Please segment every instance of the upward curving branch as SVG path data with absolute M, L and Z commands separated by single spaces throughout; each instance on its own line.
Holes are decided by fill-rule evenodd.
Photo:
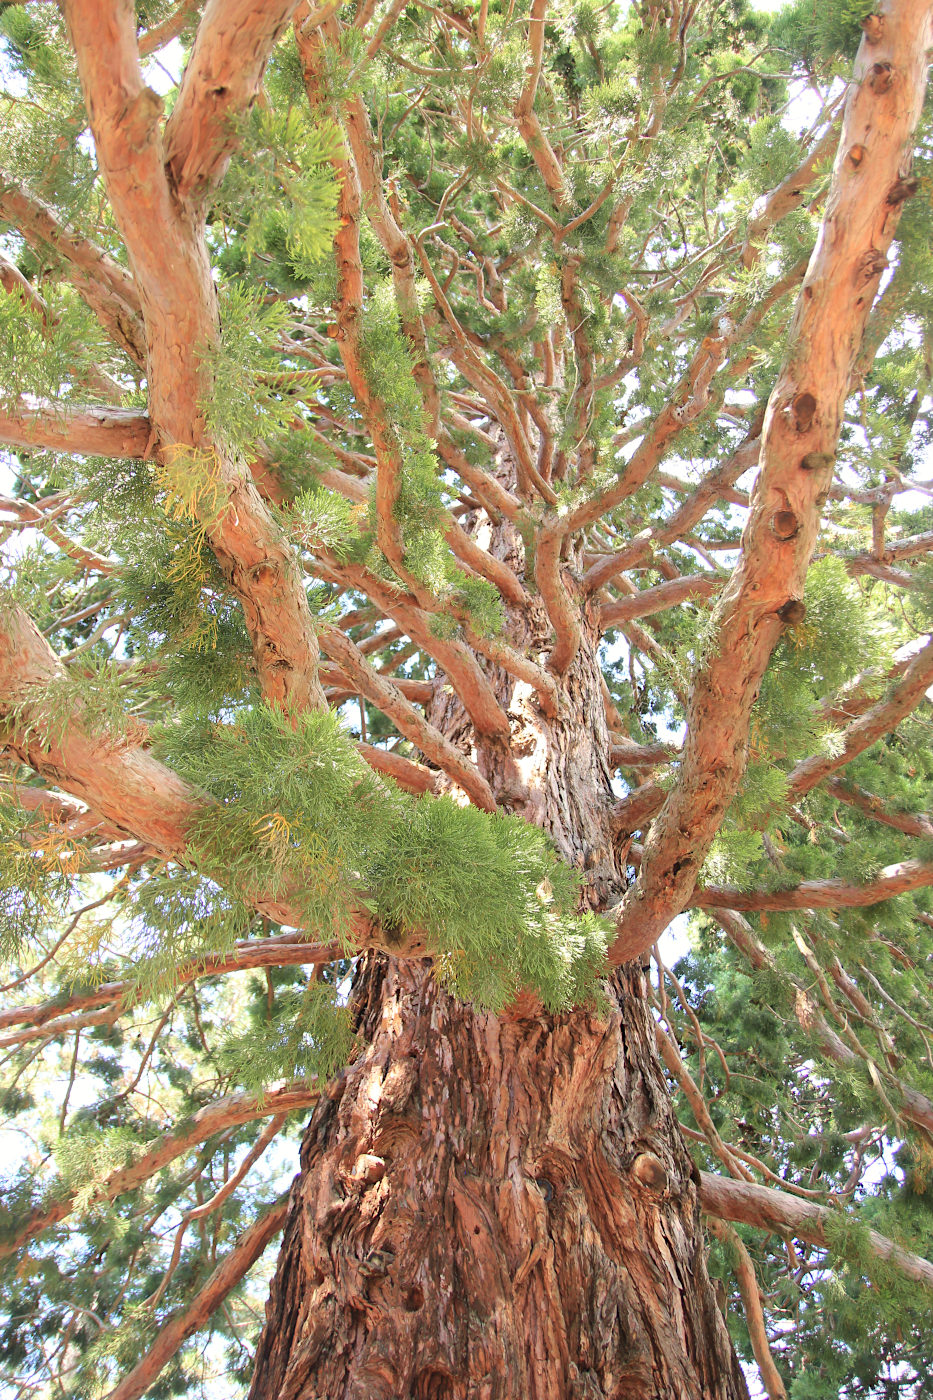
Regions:
M 288 711 L 324 706 L 325 698 L 317 678 L 318 648 L 308 602 L 290 545 L 245 470 L 207 431 L 203 409 L 212 389 L 206 350 L 217 341 L 218 309 L 204 233 L 204 211 L 200 204 L 181 201 L 163 161 L 161 130 L 162 101 L 143 81 L 136 42 L 133 6 L 122 1 L 103 12 L 93 0 L 66 0 L 64 9 L 76 56 L 101 172 L 134 272 L 145 323 L 150 415 L 165 464 L 184 495 L 187 482 L 200 523 L 233 592 L 242 605 L 265 698 Z M 254 35 L 257 84 L 271 44 L 292 8 Z M 219 174 L 221 157 L 213 124 L 193 168 L 199 182 L 205 169 Z M 205 85 L 193 77 L 184 132 L 206 118 L 193 98 Z M 207 473 L 212 485 L 204 500 L 198 498 L 197 483 Z M 209 7 L 213 21 L 223 28 L 219 3 Z M 255 91 L 248 84 L 237 94 L 251 97 Z M 223 103 L 224 116 L 233 116 L 231 105 Z
M 788 776 L 788 794 L 792 797 L 801 796 L 811 790 L 825 778 L 845 766 L 886 734 L 892 732 L 903 719 L 922 703 L 933 681 L 933 638 L 909 662 L 903 675 L 888 697 L 880 701 L 846 727 L 842 735 L 842 743 L 832 755 L 817 755 L 798 762 Z
M 235 121 L 257 98 L 268 57 L 297 7 L 298 0 L 209 0 L 198 28 L 194 47 L 164 137 L 164 157 L 176 194 L 182 201 L 203 200 L 222 178 L 237 141 Z
M 286 1193 L 258 1216 L 256 1220 L 238 1239 L 235 1245 L 220 1262 L 188 1307 L 174 1314 L 162 1325 L 152 1346 L 132 1370 L 108 1395 L 104 1400 L 138 1400 L 152 1384 L 166 1364 L 188 1338 L 201 1327 L 246 1274 L 278 1232 L 283 1228 L 288 1208 L 288 1197 Z
M 901 190 L 912 160 L 912 142 L 926 87 L 928 50 L 933 40 L 933 4 L 928 0 L 889 0 L 878 36 L 863 38 L 844 115 L 842 135 L 826 211 L 790 331 L 784 365 L 768 405 L 762 437 L 761 466 L 744 535 L 741 558 L 717 608 L 715 642 L 709 658 L 696 674 L 688 709 L 686 742 L 680 775 L 647 840 L 638 879 L 622 900 L 612 958 L 617 963 L 644 953 L 689 900 L 701 866 L 745 769 L 751 713 L 767 663 L 788 621 L 799 613 L 803 584 L 830 484 L 842 413 L 853 366 L 901 210 Z
M 212 1137 L 230 1128 L 264 1117 L 273 1117 L 308 1108 L 318 1100 L 319 1092 L 317 1085 L 297 1082 L 271 1085 L 261 1096 L 242 1093 L 229 1095 L 198 1110 L 180 1131 L 165 1135 L 136 1156 L 130 1164 L 119 1168 L 103 1179 L 91 1199 L 113 1201 L 121 1195 L 136 1189 L 176 1159 Z M 0 1258 L 12 1255 L 32 1238 L 58 1224 L 72 1213 L 78 1192 L 72 1191 L 64 1194 L 48 1206 L 31 1214 L 13 1237 L 0 1243 Z

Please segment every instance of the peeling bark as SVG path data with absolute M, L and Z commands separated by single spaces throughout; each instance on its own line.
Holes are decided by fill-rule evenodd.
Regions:
M 616 973 L 605 1008 L 548 1017 L 527 994 L 498 1017 L 457 1003 L 440 988 L 429 963 L 380 957 L 362 963 L 353 994 L 364 1051 L 323 1096 L 306 1135 L 253 1381 L 251 1400 L 377 1400 L 409 1395 L 423 1400 L 649 1400 L 744 1400 L 748 1393 L 705 1269 L 695 1171 L 683 1143 L 657 1053 L 642 971 L 634 966 Z M 602 706 L 595 636 L 584 630 L 579 650 L 567 668 L 560 717 L 543 715 L 532 688 L 498 670 L 491 679 L 512 727 L 510 747 L 478 744 L 475 761 L 498 800 L 548 830 L 565 859 L 583 871 L 583 901 L 597 908 L 614 902 L 625 883 L 613 845 L 612 743 Z M 476 737 L 465 705 L 440 682 L 429 710 L 430 722 L 461 750 L 473 749 Z M 509 621 L 509 641 L 532 652 L 546 646 L 550 620 L 538 599 Z M 521 542 L 507 521 L 492 533 L 495 556 L 518 564 Z
M 580 1011 L 557 1017 L 476 1015 L 440 991 L 427 964 L 377 962 L 358 978 L 359 1009 L 367 1051 L 326 1093 L 306 1135 L 251 1393 L 252 1400 L 393 1400 L 402 1395 L 428 1400 L 523 1400 L 747 1397 L 745 1384 L 706 1274 L 694 1169 L 683 1145 L 653 1047 L 654 1037 L 639 970 L 617 975 L 607 1018 Z

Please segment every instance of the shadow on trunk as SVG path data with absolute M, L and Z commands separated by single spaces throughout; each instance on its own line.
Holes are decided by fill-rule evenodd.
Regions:
M 323 1098 L 308 1129 L 254 1376 L 250 1400 L 390 1400 L 516 1400 L 747 1397 L 746 1387 L 706 1272 L 694 1169 L 682 1143 L 656 1054 L 639 971 L 616 973 L 604 1016 L 581 1011 L 559 1016 L 474 1014 L 439 989 L 428 963 L 403 963 L 379 957 L 360 968 L 355 993 L 366 1049 Z

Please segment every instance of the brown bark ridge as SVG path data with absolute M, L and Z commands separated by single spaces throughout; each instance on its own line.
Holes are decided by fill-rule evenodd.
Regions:
M 705 1270 L 695 1171 L 682 1141 L 659 1060 L 639 966 L 617 972 L 605 1008 L 546 1016 L 528 995 L 500 1016 L 456 1002 L 440 987 L 430 963 L 373 955 L 360 964 L 353 996 L 363 1050 L 341 1077 L 325 1091 L 306 1135 L 255 1370 L 250 1400 L 377 1400 L 403 1396 L 421 1400 L 647 1400 L 738 1400 L 748 1392 Z M 512 727 L 510 748 L 478 742 L 468 709 L 440 680 L 427 713 L 452 744 L 470 752 L 498 801 L 547 829 L 564 858 L 583 871 L 583 901 L 599 908 L 614 902 L 625 883 L 613 839 L 612 742 L 601 699 L 596 633 L 586 628 L 564 678 L 562 714 L 544 715 L 532 686 L 500 670 L 488 674 Z M 508 617 L 508 642 L 533 653 L 545 647 L 550 623 L 542 599 Z M 508 563 L 522 547 L 516 529 L 506 520 L 493 530 L 492 549 Z
M 593 1400 L 630 1397 L 746 1397 L 746 1387 L 707 1277 L 698 1214 L 697 1176 L 682 1143 L 654 1050 L 654 1035 L 637 968 L 616 975 L 608 1016 L 579 1011 L 555 1017 L 475 1015 L 440 990 L 429 965 L 377 960 L 359 976 L 365 1052 L 326 1093 L 305 1137 L 250 1400 L 381 1400 L 408 1395 L 417 1400 Z
M 646 840 L 639 876 L 620 906 L 613 962 L 643 954 L 689 901 L 701 866 L 745 770 L 750 716 L 766 666 L 787 622 L 797 611 L 829 488 L 845 399 L 865 327 L 903 205 L 894 193 L 911 168 L 914 135 L 926 87 L 929 48 L 933 39 L 933 6 L 929 0 L 888 0 L 877 36 L 862 40 L 845 109 L 841 139 L 825 214 L 790 329 L 784 364 L 769 401 L 762 434 L 761 464 L 743 537 L 741 558 L 723 593 L 715 618 L 715 642 L 694 680 L 687 713 L 687 733 L 680 776 Z

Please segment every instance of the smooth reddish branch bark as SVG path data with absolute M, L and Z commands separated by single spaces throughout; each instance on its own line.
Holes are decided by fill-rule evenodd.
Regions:
M 290 543 L 261 498 L 244 464 L 208 432 L 204 408 L 212 393 L 208 350 L 219 340 L 219 317 L 204 228 L 204 199 L 235 143 L 233 97 L 246 103 L 254 98 L 267 56 L 292 6 L 233 5 L 242 20 L 240 36 L 230 34 L 223 4 L 213 3 L 202 21 L 207 33 L 224 35 L 223 52 L 229 62 L 249 54 L 242 81 L 232 79 L 226 97 L 210 86 L 208 59 L 200 58 L 182 83 L 179 121 L 168 129 L 173 165 L 167 167 L 162 132 L 163 101 L 143 80 L 136 40 L 134 8 L 124 0 L 103 8 L 93 0 L 66 0 L 64 10 L 75 52 L 99 166 L 135 278 L 145 326 L 149 412 L 171 486 L 200 521 L 230 587 L 242 606 L 265 699 L 291 712 L 326 704 L 317 676 L 318 646 L 303 581 Z M 188 182 L 180 189 L 173 170 Z M 210 488 L 198 492 L 206 477 Z
M 695 677 L 688 708 L 686 741 L 679 778 L 646 840 L 639 877 L 621 901 L 612 960 L 617 963 L 638 956 L 652 946 L 674 916 L 687 906 L 701 867 L 745 770 L 751 713 L 765 669 L 785 627 L 800 620 L 804 582 L 831 482 L 842 413 L 853 367 L 909 185 L 914 135 L 926 89 L 928 53 L 933 37 L 933 6 L 929 0 L 891 0 L 881 7 L 881 20 L 860 43 L 824 218 L 792 322 L 784 364 L 768 404 L 762 436 L 761 465 L 743 538 L 741 557 L 717 607 L 711 652 Z
M 703 1210 L 720 1219 L 747 1224 L 760 1229 L 791 1233 L 797 1238 L 825 1247 L 832 1243 L 833 1224 L 845 1217 L 817 1203 L 754 1183 L 733 1180 L 700 1171 L 699 1199 Z M 895 1243 L 874 1230 L 866 1230 L 866 1240 L 873 1256 L 925 1288 L 933 1289 L 933 1263 Z

